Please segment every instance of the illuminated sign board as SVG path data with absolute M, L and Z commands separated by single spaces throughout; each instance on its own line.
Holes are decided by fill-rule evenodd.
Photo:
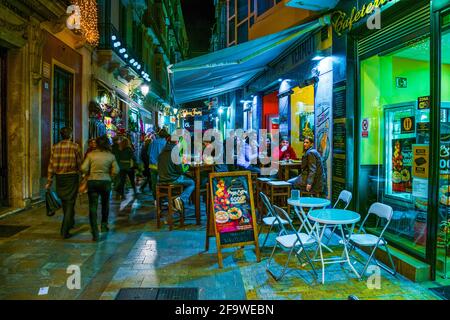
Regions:
M 359 11 L 356 6 L 352 9 L 351 13 L 347 13 L 339 10 L 333 12 L 332 17 L 332 26 L 336 33 L 340 36 L 347 31 L 351 31 L 354 25 L 366 17 L 368 17 L 373 13 L 375 9 L 380 9 L 387 4 L 394 0 L 373 0 L 368 3 L 363 5 Z

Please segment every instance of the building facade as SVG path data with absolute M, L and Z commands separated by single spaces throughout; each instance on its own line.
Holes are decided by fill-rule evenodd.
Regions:
M 34 1 L 8 0 L 0 3 L 0 107 L 1 139 L 0 154 L 0 205 L 7 208 L 25 208 L 42 201 L 51 146 L 59 140 L 59 130 L 66 125 L 74 128 L 74 139 L 85 151 L 88 139 L 103 134 L 127 133 L 138 146 L 146 131 L 156 124 L 171 124 L 164 116 L 170 114 L 170 90 L 167 79 L 167 66 L 186 58 L 189 46 L 179 0 L 140 0 L 114 0 Z M 75 11 L 70 9 L 74 3 L 80 7 L 81 28 L 73 27 Z
M 399 259 L 399 267 L 405 275 L 416 281 L 448 275 L 449 234 L 448 230 L 448 169 L 447 165 L 448 145 L 448 52 L 445 48 L 449 43 L 448 34 L 448 1 L 402 1 L 341 1 L 336 8 L 333 18 L 334 39 L 333 44 L 333 111 L 335 115 L 333 137 L 336 146 L 332 159 L 341 170 L 333 177 L 335 186 L 339 184 L 354 192 L 354 209 L 365 214 L 372 203 L 377 201 L 390 205 L 395 211 L 385 236 L 392 246 L 414 259 Z M 359 13 L 352 26 L 348 22 L 352 11 Z M 375 233 L 380 232 L 380 226 L 374 224 L 371 231 Z M 418 269 L 416 260 L 426 264 L 426 268 Z M 378 14 L 373 14 L 374 7 L 379 9 Z

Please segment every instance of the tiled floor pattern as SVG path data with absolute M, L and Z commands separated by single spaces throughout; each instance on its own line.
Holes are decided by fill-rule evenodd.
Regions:
M 310 271 L 300 268 L 294 257 L 290 266 L 298 271 L 289 273 L 277 283 L 266 271 L 266 263 L 271 251 L 270 247 L 262 248 L 262 261 L 258 264 L 252 246 L 224 250 L 224 269 L 218 269 L 215 241 L 211 238 L 209 252 L 204 252 L 205 240 L 205 220 L 201 226 L 196 226 L 192 214 L 185 228 L 169 232 L 167 226 L 157 230 L 154 215 L 154 208 L 150 197 L 141 195 L 135 200 L 130 198 L 123 202 L 113 201 L 111 207 L 111 231 L 97 243 L 92 243 L 87 216 L 87 200 L 80 201 L 77 206 L 75 237 L 63 241 L 59 235 L 61 212 L 53 217 L 45 216 L 45 208 L 39 208 L 13 215 L 1 220 L 0 224 L 15 225 L 27 225 L 31 227 L 9 238 L 0 238 L 0 299 L 114 299 L 120 288 L 157 287 L 198 287 L 200 299 L 345 299 L 352 294 L 361 299 L 439 299 L 431 291 L 398 275 L 394 277 L 382 271 L 379 289 L 369 289 L 366 281 L 358 281 L 347 266 L 335 265 L 327 266 L 325 285 L 315 280 Z M 81 289 L 68 290 L 66 284 L 69 275 L 66 270 L 69 265 L 79 265 L 81 273 Z M 276 256 L 276 262 L 281 265 L 285 262 L 286 255 L 280 251 Z M 38 295 L 40 287 L 50 287 L 47 295 Z

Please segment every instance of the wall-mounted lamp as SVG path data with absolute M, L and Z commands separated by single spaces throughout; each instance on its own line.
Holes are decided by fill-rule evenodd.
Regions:
M 147 96 L 147 93 L 148 95 L 150 89 L 149 86 L 144 84 L 145 85 L 142 85 L 140 89 L 141 89 L 142 94 L 145 96 Z

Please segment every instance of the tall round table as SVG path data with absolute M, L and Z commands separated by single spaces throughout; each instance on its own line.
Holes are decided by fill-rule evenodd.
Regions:
M 320 260 L 322 264 L 322 285 L 325 281 L 325 264 L 330 264 L 347 262 L 358 278 L 360 277 L 358 273 L 351 263 L 349 256 L 347 247 L 349 239 L 356 223 L 362 218 L 358 213 L 349 210 L 337 209 L 320 209 L 312 211 L 308 215 L 309 219 L 315 222 L 315 228 L 316 238 L 318 242 L 318 250 L 320 253 Z M 342 238 L 341 242 L 344 248 L 343 254 L 339 257 L 333 257 L 325 259 L 324 260 L 321 241 L 325 230 L 328 225 L 336 226 L 340 229 Z M 344 235 L 343 225 L 352 225 L 348 238 Z M 320 231 L 320 225 L 322 225 L 322 231 Z

